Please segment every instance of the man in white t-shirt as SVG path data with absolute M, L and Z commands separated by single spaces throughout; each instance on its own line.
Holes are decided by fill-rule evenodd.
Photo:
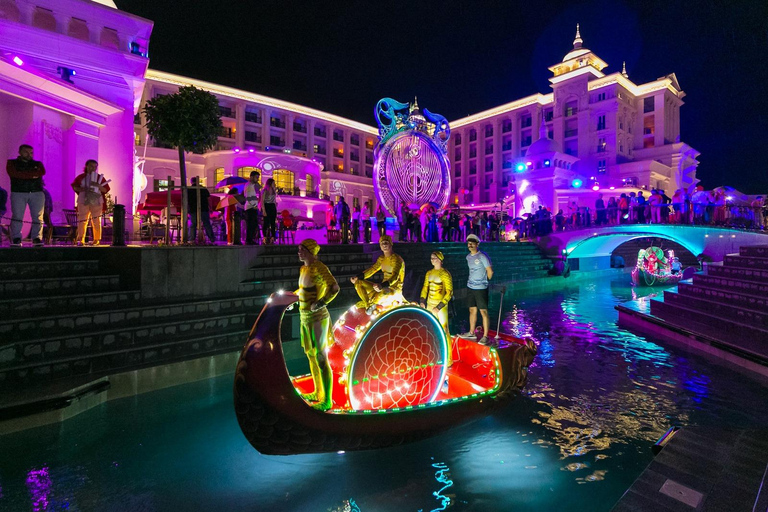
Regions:
M 244 190 L 246 202 L 244 206 L 245 210 L 246 230 L 246 245 L 256 245 L 255 239 L 258 232 L 258 218 L 260 194 L 261 187 L 259 183 L 260 174 L 256 171 L 252 171 L 249 177 L 249 181 Z
M 480 241 L 478 236 L 472 233 L 466 238 L 469 253 L 466 257 L 469 269 L 468 290 L 467 298 L 468 302 L 470 330 L 461 337 L 469 339 L 476 339 L 475 331 L 477 322 L 477 313 L 479 308 L 483 324 L 483 335 L 479 343 L 488 344 L 489 320 L 488 312 L 489 294 L 488 289 L 489 281 L 494 274 L 489 256 L 478 249 Z

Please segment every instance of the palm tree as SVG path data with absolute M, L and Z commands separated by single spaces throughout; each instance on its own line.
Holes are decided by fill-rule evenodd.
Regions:
M 159 96 L 147 102 L 144 111 L 147 121 L 146 126 L 150 136 L 157 141 L 177 147 L 179 155 L 182 207 L 181 215 L 182 223 L 182 241 L 187 239 L 187 215 L 188 209 L 185 152 L 203 153 L 215 146 L 222 126 L 220 116 L 218 99 L 212 94 L 193 86 L 181 87 L 177 93 Z

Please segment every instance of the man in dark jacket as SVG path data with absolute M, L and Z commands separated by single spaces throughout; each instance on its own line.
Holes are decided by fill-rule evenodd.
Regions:
M 338 223 L 341 234 L 343 244 L 349 244 L 349 231 L 351 215 L 350 209 L 343 196 L 340 196 L 338 201 L 334 208 L 334 213 Z
M 45 173 L 45 169 L 42 163 L 33 159 L 33 149 L 30 145 L 24 144 L 19 147 L 19 155 L 16 159 L 8 160 L 6 170 L 11 179 L 11 208 L 12 212 L 11 229 L 12 247 L 22 247 L 22 222 L 28 204 L 32 221 L 30 234 L 34 246 L 42 246 L 43 215 L 45 202 L 45 197 L 43 191 L 42 177 Z

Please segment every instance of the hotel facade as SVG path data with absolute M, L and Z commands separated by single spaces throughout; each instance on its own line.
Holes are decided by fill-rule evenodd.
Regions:
M 95 158 L 111 184 L 114 198 L 133 212 L 148 192 L 163 190 L 170 182 L 178 183 L 178 152 L 147 137 L 142 110 L 148 100 L 191 84 L 218 97 L 223 128 L 216 147 L 204 154 L 187 154 L 188 176 L 199 176 L 210 189 L 225 176 L 247 176 L 256 169 L 263 180 L 273 176 L 293 214 L 312 216 L 322 225 L 326 201 L 343 195 L 351 205 L 370 203 L 373 212 L 376 205 L 372 181 L 377 128 L 279 99 L 149 69 L 149 42 L 153 22 L 117 10 L 111 1 L 89 2 L 82 0 L 0 0 L 0 120 L 4 127 L 0 140 L 6 158 L 15 158 L 19 144 L 30 143 L 47 168 L 46 184 L 53 197 L 55 211 L 74 206 L 75 197 L 69 185 L 88 159 Z M 588 206 L 598 191 L 615 192 L 662 187 L 669 192 L 696 184 L 697 151 L 679 140 L 683 92 L 673 74 L 639 85 L 632 82 L 625 71 L 604 75 L 607 64 L 584 46 L 578 32 L 572 49 L 561 62 L 550 67 L 552 93 L 532 95 L 450 123 L 451 202 L 468 207 L 504 203 L 515 215 L 541 204 L 555 209 L 572 200 Z M 1 175 L 0 186 L 9 189 L 7 175 Z

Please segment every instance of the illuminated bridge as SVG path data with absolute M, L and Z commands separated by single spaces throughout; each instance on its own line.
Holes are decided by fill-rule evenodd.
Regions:
M 768 234 L 764 233 L 706 226 L 685 226 L 661 224 L 633 224 L 629 225 L 595 227 L 555 233 L 539 238 L 538 245 L 550 256 L 562 255 L 565 250 L 574 267 L 583 270 L 596 270 L 610 267 L 610 257 L 613 251 L 621 245 L 631 240 L 650 237 L 676 242 L 696 256 L 702 255 L 706 258 L 716 262 L 723 260 L 726 254 L 738 252 L 740 246 L 768 244 Z

